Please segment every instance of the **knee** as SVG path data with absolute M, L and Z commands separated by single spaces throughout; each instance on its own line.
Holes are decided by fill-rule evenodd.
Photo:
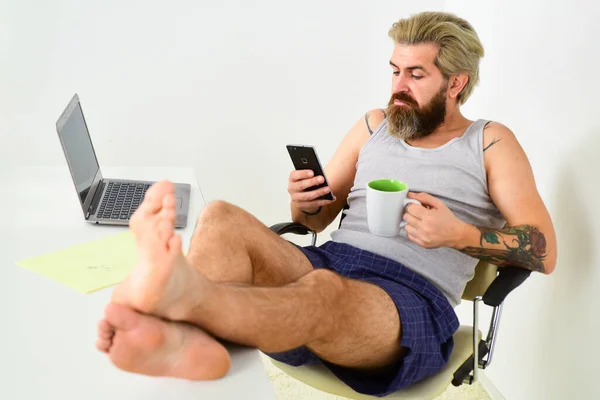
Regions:
M 319 318 L 318 322 L 311 327 L 310 336 L 315 340 L 326 340 L 338 330 L 339 324 L 333 316 L 337 315 L 344 309 L 344 305 L 346 289 L 346 282 L 345 278 L 338 274 L 329 270 L 323 269 L 317 269 L 302 277 L 298 282 L 304 281 L 308 296 L 311 300 L 307 303 L 307 307 L 311 309 L 311 314 L 324 316 L 324 318 Z
M 201 213 L 199 219 L 202 222 L 206 222 L 210 221 L 215 220 L 222 222 L 226 221 L 234 215 L 236 210 L 235 206 L 225 201 L 217 200 L 206 204 Z
M 335 304 L 342 296 L 346 287 L 346 281 L 342 276 L 332 271 L 324 269 L 316 269 L 301 278 L 314 294 L 318 297 L 322 298 L 326 303 Z

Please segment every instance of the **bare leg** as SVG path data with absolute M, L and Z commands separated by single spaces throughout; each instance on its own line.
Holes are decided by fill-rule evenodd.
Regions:
M 344 278 L 328 270 L 317 270 L 308 274 L 296 282 L 282 287 L 272 288 L 209 283 L 203 289 L 204 295 L 197 298 L 196 307 L 191 307 L 183 319 L 199 325 L 216 336 L 235 342 L 257 347 L 266 352 L 281 352 L 305 345 L 323 359 L 342 366 L 369 369 L 384 367 L 397 360 L 406 352 L 400 345 L 401 325 L 395 304 L 383 290 L 374 285 Z
M 187 261 L 196 267 L 211 281 L 253 284 L 261 286 L 278 286 L 293 282 L 312 271 L 313 267 L 308 260 L 295 246 L 271 231 L 256 218 L 241 208 L 222 201 L 216 201 L 206 205 L 197 223 L 187 256 Z
M 345 279 L 329 271 L 319 270 L 306 274 L 295 282 L 279 287 L 257 287 L 240 284 L 216 283 L 208 279 L 196 268 L 189 264 L 181 252 L 181 243 L 173 233 L 162 224 L 157 228 L 150 215 L 142 213 L 136 223 L 139 227 L 138 247 L 140 261 L 129 277 L 115 290 L 114 302 L 128 305 L 145 313 L 155 314 L 172 320 L 192 322 L 218 337 L 235 342 L 258 347 L 265 351 L 281 351 L 307 345 L 323 358 L 340 365 L 368 368 L 385 366 L 402 354 L 403 350 L 400 346 L 401 328 L 397 311 L 391 299 L 379 288 L 371 284 Z M 164 191 L 164 203 L 170 203 L 173 193 Z

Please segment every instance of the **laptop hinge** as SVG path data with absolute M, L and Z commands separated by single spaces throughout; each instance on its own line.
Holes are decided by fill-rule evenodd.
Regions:
M 86 219 L 88 219 L 90 215 L 93 215 L 96 211 L 97 207 L 100 202 L 105 184 L 103 179 L 101 180 L 98 185 L 91 203 L 90 202 L 90 206 L 86 215 Z

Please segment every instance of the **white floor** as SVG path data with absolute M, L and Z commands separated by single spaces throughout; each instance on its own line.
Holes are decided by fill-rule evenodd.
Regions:
M 347 400 L 347 398 L 326 393 L 313 388 L 290 377 L 273 365 L 266 356 L 262 356 L 268 374 L 274 388 L 277 400 L 299 400 L 304 399 L 327 400 Z M 458 388 L 451 385 L 443 394 L 434 400 L 456 400 L 460 399 L 479 400 L 490 400 L 492 399 L 480 382 L 472 385 L 462 385 Z

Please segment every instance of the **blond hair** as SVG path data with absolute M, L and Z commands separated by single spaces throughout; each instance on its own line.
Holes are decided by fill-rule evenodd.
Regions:
M 467 21 L 449 13 L 441 12 L 423 12 L 395 22 L 389 31 L 389 35 L 396 43 L 410 45 L 425 43 L 432 43 L 438 46 L 439 50 L 434 63 L 446 78 L 458 73 L 467 73 L 469 77 L 468 81 L 458 97 L 459 104 L 464 104 L 479 81 L 479 61 L 484 55 L 484 50 L 475 30 Z

